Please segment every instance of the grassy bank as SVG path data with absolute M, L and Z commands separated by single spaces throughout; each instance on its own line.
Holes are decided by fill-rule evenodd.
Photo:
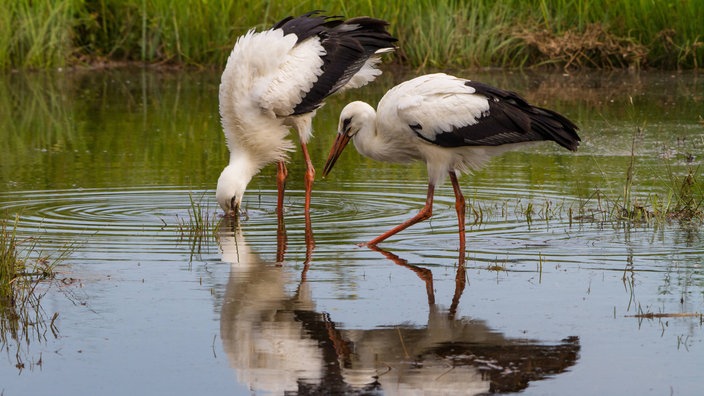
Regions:
M 12 0 L 0 9 L 0 69 L 61 67 L 79 64 L 97 65 L 106 62 L 140 62 L 222 67 L 236 37 L 251 27 L 265 28 L 286 15 L 297 15 L 313 9 L 326 9 L 329 13 L 349 16 L 368 15 L 389 20 L 391 30 L 400 40 L 400 49 L 396 61 L 414 67 L 430 66 L 455 68 L 480 66 L 519 67 L 551 64 L 560 67 L 617 67 L 698 68 L 704 64 L 704 32 L 701 28 L 704 10 L 697 0 L 667 1 L 637 0 L 529 0 L 492 1 L 420 0 L 372 5 L 370 1 L 354 0 L 326 2 L 318 1 L 240 1 L 236 0 L 175 2 L 163 0 L 74 0 L 36 2 L 28 0 Z

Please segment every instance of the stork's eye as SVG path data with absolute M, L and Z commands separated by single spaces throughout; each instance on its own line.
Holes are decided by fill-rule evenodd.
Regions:
M 342 130 L 345 134 L 346 133 L 350 130 L 349 129 L 351 121 L 351 118 L 347 118 L 343 120 L 342 126 Z

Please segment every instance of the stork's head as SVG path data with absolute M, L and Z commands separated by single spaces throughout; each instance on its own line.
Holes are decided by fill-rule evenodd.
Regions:
M 248 184 L 252 178 L 253 174 L 250 167 L 243 164 L 239 161 L 232 161 L 222 172 L 218 180 L 216 194 L 216 198 L 220 206 L 224 211 L 226 216 L 237 216 L 240 212 L 243 196 Z
M 350 103 L 344 107 L 340 114 L 337 136 L 329 155 L 323 171 L 323 177 L 327 176 L 337 160 L 350 140 L 363 130 L 373 131 L 375 123 L 376 113 L 373 107 L 366 103 L 360 101 L 356 101 Z

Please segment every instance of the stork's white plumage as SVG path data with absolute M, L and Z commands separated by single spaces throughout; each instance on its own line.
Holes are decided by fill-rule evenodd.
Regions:
M 531 105 L 517 94 L 480 83 L 440 73 L 420 76 L 395 86 L 382 97 L 376 111 L 369 104 L 359 101 L 348 104 L 341 112 L 337 138 L 332 148 L 322 175 L 327 175 L 351 138 L 360 153 L 375 160 L 402 163 L 421 160 L 426 162 L 429 180 L 426 204 L 416 216 L 366 243 L 373 246 L 404 229 L 431 216 L 434 190 L 449 174 L 456 200 L 461 249 L 465 244 L 464 216 L 465 204 L 456 173 L 476 170 L 494 156 L 533 141 L 551 140 L 570 150 L 576 150 L 580 141 L 575 124 L 556 112 Z
M 284 185 L 287 173 L 285 163 L 294 144 L 286 138 L 292 126 L 298 133 L 306 164 L 306 196 L 305 209 L 308 214 L 314 171 L 305 145 L 312 135 L 312 119 L 326 97 L 343 89 L 360 87 L 375 79 L 381 72 L 376 66 L 379 62 L 381 53 L 392 51 L 396 40 L 386 30 L 387 22 L 367 17 L 361 17 L 344 20 L 337 17 L 325 17 L 312 12 L 296 18 L 289 17 L 276 24 L 272 29 L 260 32 L 250 31 L 238 39 L 228 59 L 221 81 L 219 98 L 222 123 L 230 155 L 230 161 L 219 177 L 215 199 L 227 214 L 234 215 L 238 213 L 245 190 L 252 177 L 268 164 L 278 162 L 278 197 L 277 210 L 282 214 Z

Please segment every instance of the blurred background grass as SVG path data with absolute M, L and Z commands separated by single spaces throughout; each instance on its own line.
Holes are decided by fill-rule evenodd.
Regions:
M 179 2 L 163 0 L 74 0 L 52 1 L 10 0 L 0 8 L 0 69 L 40 69 L 75 66 L 98 66 L 134 62 L 180 66 L 222 67 L 237 37 L 253 27 L 263 30 L 287 15 L 298 15 L 314 9 L 324 9 L 329 14 L 349 17 L 367 15 L 388 20 L 392 33 L 399 38 L 399 52 L 393 61 L 413 68 L 522 67 L 549 65 L 565 68 L 635 68 L 646 67 L 667 69 L 698 68 L 704 63 L 704 8 L 698 0 L 661 1 L 647 0 L 469 0 L 414 0 L 373 4 L 368 0 L 312 1 L 285 1 L 202 0 Z

